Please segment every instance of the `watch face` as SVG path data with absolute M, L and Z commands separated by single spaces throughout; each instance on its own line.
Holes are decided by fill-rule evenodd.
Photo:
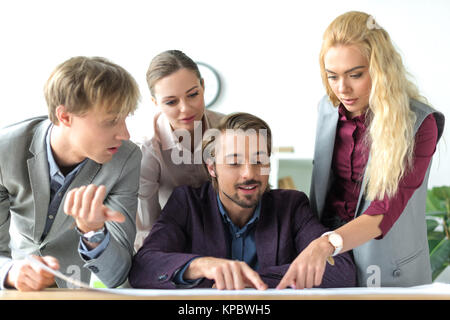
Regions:
M 87 241 L 93 243 L 98 243 L 102 241 L 105 237 L 105 230 L 104 228 L 100 230 L 95 232 L 93 231 L 87 233 L 82 237 Z
M 331 233 L 329 236 L 329 240 L 335 248 L 339 248 L 342 247 L 343 243 L 342 237 L 339 235 L 335 233 Z
M 196 62 L 200 72 L 201 76 L 204 80 L 205 90 L 204 92 L 205 106 L 207 108 L 211 107 L 217 100 L 220 94 L 221 88 L 221 81 L 219 76 L 217 72 L 214 68 L 207 64 L 202 62 Z

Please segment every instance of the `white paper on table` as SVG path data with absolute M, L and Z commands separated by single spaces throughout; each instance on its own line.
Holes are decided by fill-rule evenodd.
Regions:
M 134 296 L 203 296 L 240 295 L 263 296 L 272 295 L 285 296 L 300 295 L 298 296 L 319 295 L 392 295 L 445 295 L 450 297 L 450 284 L 444 283 L 433 283 L 428 285 L 424 285 L 411 287 L 370 287 L 334 288 L 323 289 L 319 288 L 305 289 L 301 290 L 289 289 L 278 290 L 276 289 L 258 290 L 249 288 L 242 290 L 219 290 L 210 288 L 204 289 L 143 289 L 121 288 L 116 289 L 102 288 L 92 288 L 87 284 L 67 276 L 56 270 L 52 269 L 40 261 L 29 255 L 25 258 L 35 265 L 51 273 L 57 277 L 77 287 L 116 294 Z
M 301 290 L 289 289 L 278 290 L 276 289 L 258 290 L 249 288 L 242 290 L 233 290 L 201 289 L 127 289 L 123 288 L 115 289 L 99 289 L 99 290 L 115 294 L 135 296 L 203 296 L 240 295 L 263 296 L 292 296 L 296 295 L 300 296 L 317 295 L 327 296 L 328 295 L 362 295 L 401 295 L 405 296 L 412 295 L 444 295 L 450 297 L 450 284 L 442 283 L 435 283 L 428 285 L 417 286 L 411 287 L 386 287 L 370 288 L 364 287 L 342 288 L 329 288 L 325 289 L 319 288 L 305 289 Z
M 43 263 L 32 256 L 28 255 L 25 259 L 29 261 L 34 265 L 45 270 L 46 271 L 74 286 L 79 288 L 92 289 L 89 285 L 76 279 L 67 276 L 60 272 L 49 267 Z

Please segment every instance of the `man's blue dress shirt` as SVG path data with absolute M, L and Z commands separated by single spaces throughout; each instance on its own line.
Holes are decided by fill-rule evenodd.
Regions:
M 87 158 L 75 167 L 71 172 L 64 176 L 54 158 L 50 143 L 50 136 L 53 125 L 52 123 L 47 131 L 46 140 L 47 159 L 49 167 L 50 183 L 50 203 L 43 235 L 43 239 L 48 233 L 53 223 L 62 200 L 67 192 L 69 186 L 75 177 L 87 161 Z M 104 239 L 96 248 L 89 250 L 80 238 L 79 252 L 89 259 L 93 259 L 99 256 L 104 251 L 108 244 L 110 239 L 110 234 L 106 229 L 106 235 Z
M 259 202 L 251 219 L 241 228 L 237 227 L 231 220 L 222 203 L 218 195 L 217 196 L 217 201 L 220 213 L 221 213 L 224 224 L 225 232 L 228 238 L 229 250 L 229 255 L 231 260 L 237 260 L 246 262 L 253 270 L 258 270 L 258 264 L 256 251 L 255 234 L 256 225 L 260 215 L 261 202 Z M 175 283 L 181 285 L 190 285 L 194 286 L 203 279 L 188 280 L 183 279 L 184 273 L 195 258 L 193 258 L 175 275 L 174 280 Z

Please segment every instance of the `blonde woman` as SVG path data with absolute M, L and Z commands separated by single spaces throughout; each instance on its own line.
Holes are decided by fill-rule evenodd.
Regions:
M 368 14 L 360 12 L 348 12 L 336 18 L 325 31 L 320 56 L 321 75 L 327 94 L 320 102 L 310 200 L 313 209 L 324 224 L 334 230 L 315 240 L 294 262 L 280 283 L 279 288 L 290 286 L 301 288 L 319 285 L 325 268 L 332 268 L 332 256 L 353 249 L 354 259 L 358 269 L 358 281 L 360 286 L 410 286 L 431 283 L 431 275 L 425 218 L 425 205 L 427 184 L 431 160 L 444 127 L 444 116 L 426 104 L 426 100 L 420 96 L 416 87 L 408 78 L 400 56 L 394 47 L 387 32 Z
M 135 248 L 139 248 L 160 214 L 162 208 L 166 203 L 174 188 L 181 185 L 199 186 L 210 178 L 203 167 L 201 149 L 203 131 L 217 126 L 223 115 L 209 110 L 205 110 L 204 93 L 205 84 L 200 74 L 197 64 L 185 54 L 178 50 L 170 50 L 161 53 L 154 57 L 147 72 L 147 81 L 153 103 L 161 110 L 154 118 L 154 132 L 152 138 L 143 142 L 141 149 L 143 154 L 141 169 L 137 221 L 137 233 Z

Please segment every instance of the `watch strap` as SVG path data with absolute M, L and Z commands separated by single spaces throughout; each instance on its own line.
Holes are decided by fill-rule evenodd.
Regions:
M 97 243 L 102 241 L 106 235 L 106 228 L 104 225 L 102 228 L 96 231 L 90 231 L 86 233 L 83 233 L 77 226 L 76 229 L 77 233 L 81 236 L 81 238 L 89 242 Z M 96 239 L 94 242 L 93 239 Z

